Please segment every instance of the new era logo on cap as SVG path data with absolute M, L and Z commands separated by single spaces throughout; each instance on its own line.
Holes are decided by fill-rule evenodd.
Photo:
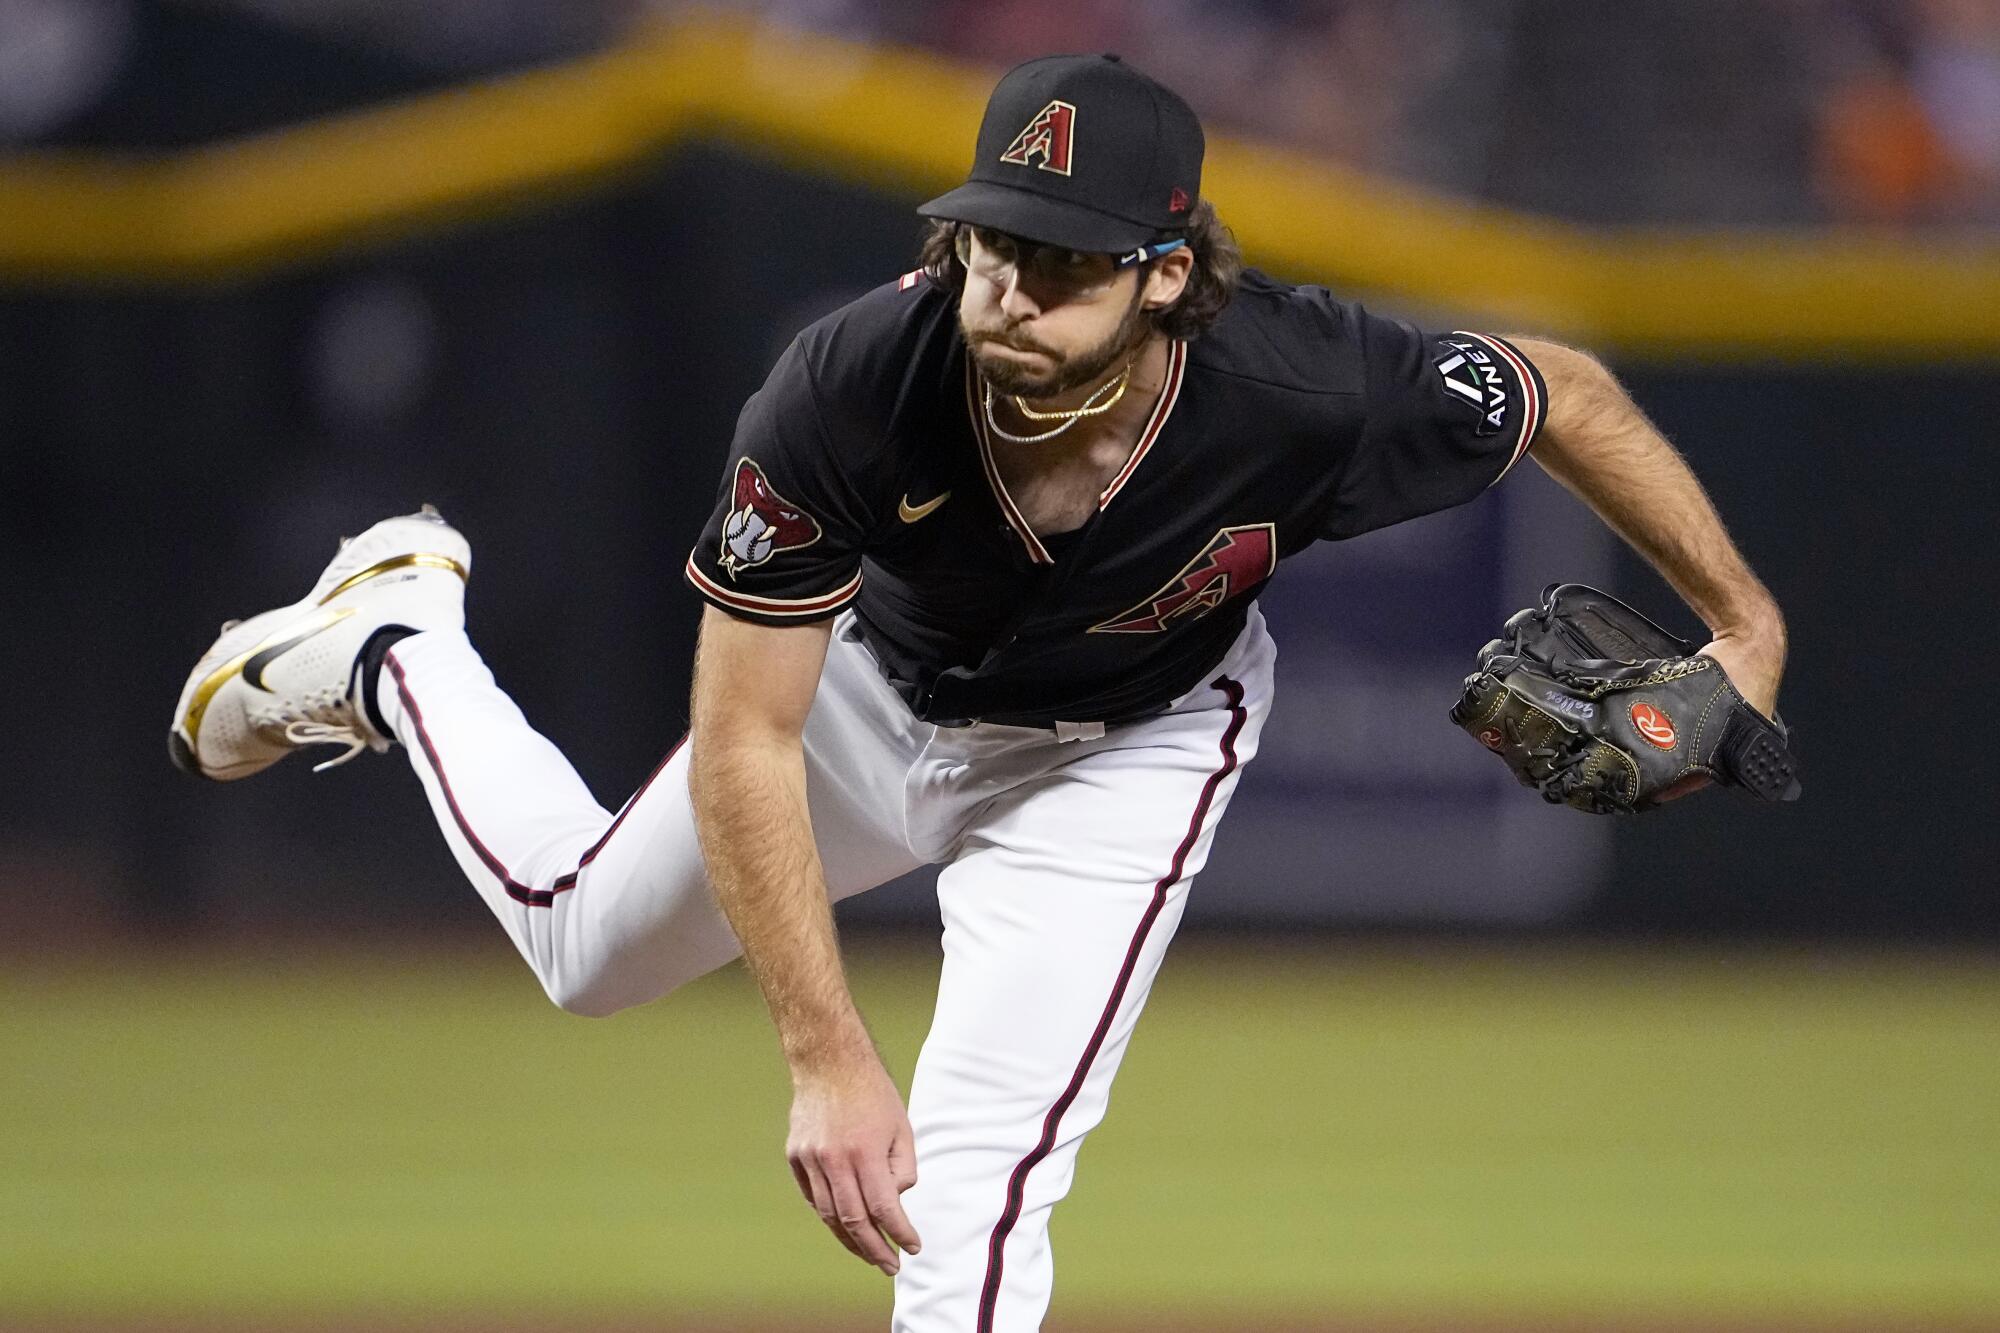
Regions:
M 1052 100 L 1023 128 L 1000 158 L 1002 162 L 1025 166 L 1030 165 L 1065 176 L 1070 175 L 1074 136 L 1075 106 L 1065 101 Z

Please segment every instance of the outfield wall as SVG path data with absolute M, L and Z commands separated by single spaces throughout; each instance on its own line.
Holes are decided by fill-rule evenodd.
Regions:
M 288 771 L 243 788 L 199 788 L 167 770 L 159 742 L 177 683 L 215 621 L 296 596 L 341 532 L 428 498 L 468 529 L 480 554 L 472 623 L 503 680 L 613 804 L 681 730 L 695 605 L 677 571 L 711 499 L 735 411 L 793 329 L 908 265 L 917 232 L 909 208 L 939 169 L 971 75 L 891 63 L 867 78 L 931 79 L 944 128 L 870 167 L 846 132 L 782 98 L 762 120 L 730 119 L 727 79 L 691 76 L 668 136 L 638 114 L 530 142 L 585 155 L 566 172 L 523 179 L 521 155 L 454 156 L 453 99 L 141 164 L 97 158 L 0 165 L 0 552 L 12 570 L 0 603 L 17 645 L 25 747 L 62 753 L 0 805 L 0 857 L 25 881 L 126 896 L 155 921 L 465 922 L 473 915 L 408 777 L 381 760 L 318 778 Z M 1281 646 L 1279 721 L 1227 827 L 1193 915 L 1208 922 L 1389 923 L 1952 934 L 2000 932 L 1982 671 L 1997 636 L 1980 593 L 1991 581 L 1990 453 L 2000 409 L 2000 304 L 1983 261 L 1877 239 L 1859 271 L 1855 239 L 1736 241 L 1727 260 L 1693 262 L 1716 237 L 1633 242 L 1665 285 L 1599 289 L 1619 239 L 1410 201 L 1404 247 L 1383 240 L 1397 198 L 1378 192 L 1313 217 L 1334 183 L 1235 145 L 1211 190 L 1257 259 L 1422 321 L 1558 328 L 1603 349 L 1695 464 L 1793 621 L 1795 665 L 1782 708 L 1801 730 L 1807 801 L 1770 811 L 1717 795 L 1614 829 L 1518 794 L 1442 718 L 1463 663 L 1501 617 L 1551 578 L 1607 575 L 1654 610 L 1672 602 L 1532 468 L 1473 507 L 1291 564 L 1266 597 Z M 672 48 L 501 88 L 505 125 L 583 104 Z M 425 199 L 368 213 L 368 163 Z M 860 914 L 899 920 L 928 910 L 916 891 L 862 906 Z M 436 155 L 381 154 L 385 124 Z M 87 683 L 87 702 L 44 708 L 58 682 Z M 1537 280 L 1569 298 L 1535 320 Z

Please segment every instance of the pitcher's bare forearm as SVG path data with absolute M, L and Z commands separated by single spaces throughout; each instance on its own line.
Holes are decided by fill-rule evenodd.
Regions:
M 855 1255 L 892 1275 L 901 1266 L 897 1248 L 914 1253 L 921 1241 L 898 1199 L 916 1180 L 914 1137 L 900 1096 L 875 1053 L 845 978 L 808 807 L 802 731 L 817 690 L 830 636 L 830 624 L 774 627 L 744 623 L 712 609 L 705 614 L 694 689 L 690 791 L 708 873 L 774 1020 L 793 1080 L 793 1104 L 786 1151 L 797 1185 L 833 1235 Z
M 1786 630 L 1776 602 L 1744 561 L 1701 485 L 1678 452 L 1652 425 L 1603 365 L 1584 352 L 1538 338 L 1511 337 L 1542 373 L 1549 390 L 1548 418 L 1531 451 L 1543 468 L 1585 502 L 1662 576 L 1717 636 L 1753 639 L 1783 655 Z
M 770 1008 L 787 1060 L 795 1070 L 872 1051 L 844 976 L 821 864 L 812 838 L 800 734 L 824 656 L 828 633 L 823 625 L 764 632 L 711 611 L 704 623 L 694 691 L 690 785 L 698 834 L 718 902 L 743 946 L 744 957 Z

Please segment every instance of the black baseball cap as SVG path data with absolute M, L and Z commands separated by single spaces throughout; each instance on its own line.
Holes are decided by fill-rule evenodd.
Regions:
M 1111 55 L 1062 55 L 1031 60 L 1006 73 L 989 99 L 979 132 L 974 162 L 967 183 L 918 207 L 920 215 L 992 228 L 1035 241 L 1081 251 L 1122 253 L 1185 228 L 1199 195 L 1204 136 L 1197 117 L 1180 96 Z

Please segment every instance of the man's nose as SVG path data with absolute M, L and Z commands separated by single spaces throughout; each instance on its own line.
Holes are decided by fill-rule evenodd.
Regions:
M 1041 306 L 1022 287 L 1019 266 L 1010 269 L 1007 282 L 1001 290 L 1000 307 L 1010 320 L 1017 321 L 1028 319 L 1040 314 Z

